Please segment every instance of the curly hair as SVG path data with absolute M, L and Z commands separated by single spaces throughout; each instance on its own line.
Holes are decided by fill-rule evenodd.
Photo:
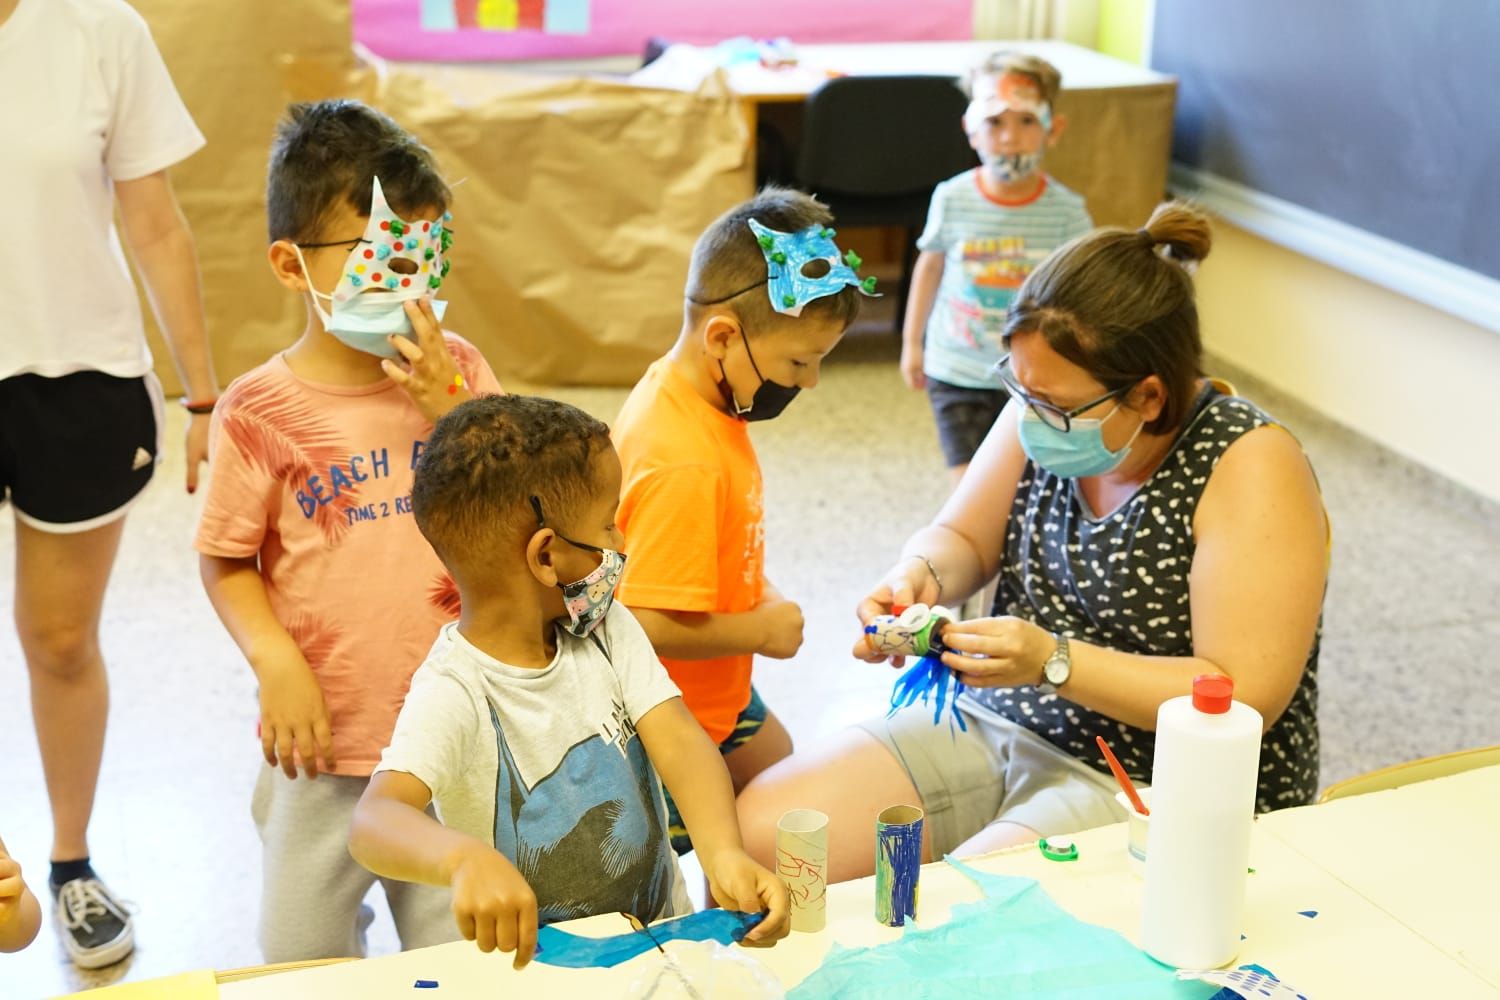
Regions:
M 608 426 L 581 410 L 560 401 L 525 395 L 487 395 L 463 403 L 438 421 L 416 465 L 412 494 L 412 508 L 419 529 L 445 562 L 468 550 L 491 551 L 499 535 L 536 520 L 529 499 L 537 496 L 554 527 L 565 530 L 569 517 L 592 498 L 596 487 L 595 457 L 611 446 Z

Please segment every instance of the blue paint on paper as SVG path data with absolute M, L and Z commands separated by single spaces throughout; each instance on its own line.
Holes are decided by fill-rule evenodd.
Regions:
M 537 938 L 536 961 L 550 965 L 569 968 L 612 967 L 651 950 L 669 940 L 714 941 L 727 945 L 739 941 L 764 918 L 764 914 L 715 909 L 695 913 L 685 917 L 648 926 L 645 930 L 599 938 L 575 935 L 550 925 L 539 928 Z
M 903 824 L 876 824 L 876 919 L 887 926 L 904 926 L 907 917 L 915 917 L 917 889 L 921 865 L 921 845 L 923 818 Z
M 419 979 L 414 982 L 414 989 L 435 989 L 439 987 L 439 982 L 435 980 Z
M 1299 914 L 1310 919 L 1318 916 L 1318 911 L 1314 910 L 1307 910 L 1305 911 L 1298 911 Z

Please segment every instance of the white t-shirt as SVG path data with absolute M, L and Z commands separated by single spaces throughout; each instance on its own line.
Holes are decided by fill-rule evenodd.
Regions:
M 447 826 L 492 844 L 517 866 L 538 898 L 539 918 L 544 923 L 604 913 L 627 912 L 647 921 L 691 912 L 682 877 L 669 843 L 661 786 L 634 724 L 656 706 L 679 695 L 633 615 L 616 601 L 592 637 L 580 640 L 558 629 L 558 654 L 546 669 L 526 669 L 499 662 L 467 642 L 454 622 L 444 627 L 423 665 L 416 671 L 389 745 L 376 772 L 392 770 L 410 773 L 430 788 L 439 818 Z
M 91 369 L 122 377 L 138 377 L 152 369 L 138 301 L 113 224 L 113 182 L 138 179 L 176 163 L 202 147 L 204 140 L 178 95 L 143 19 L 122 0 L 22 0 L 0 28 L 0 189 L 6 193 L 6 263 L 0 270 L 0 297 L 6 313 L 0 344 L 0 379 L 28 371 L 51 377 Z

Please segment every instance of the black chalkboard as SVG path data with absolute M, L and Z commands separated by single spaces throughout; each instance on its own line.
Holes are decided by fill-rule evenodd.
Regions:
M 1487 276 L 1500 280 L 1500 0 L 1156 0 L 1151 66 L 1180 78 L 1173 155 L 1176 161 L 1384 237 Z

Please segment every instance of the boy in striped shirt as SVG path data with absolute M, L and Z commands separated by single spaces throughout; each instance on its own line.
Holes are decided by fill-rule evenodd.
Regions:
M 1062 80 L 1057 69 L 1040 58 L 1017 53 L 994 53 L 970 73 L 971 100 L 962 124 L 982 164 L 936 186 L 913 275 L 903 333 L 901 372 L 910 389 L 928 391 L 945 460 L 956 485 L 1008 398 L 992 370 L 1001 357 L 1000 332 L 1009 303 L 1033 267 L 1061 245 L 1093 228 L 1083 198 L 1041 171 L 1043 153 L 1057 142 L 1067 122 L 1052 111 Z

